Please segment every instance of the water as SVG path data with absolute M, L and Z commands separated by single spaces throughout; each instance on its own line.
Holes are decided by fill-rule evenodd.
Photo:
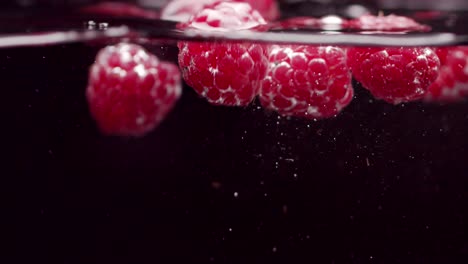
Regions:
M 11 204 L 15 236 L 10 246 L 20 262 L 32 258 L 37 262 L 58 263 L 182 263 L 265 263 L 464 263 L 468 256 L 467 212 L 467 157 L 468 105 L 464 102 L 445 104 L 417 102 L 393 105 L 375 99 L 355 81 L 355 99 L 338 117 L 317 121 L 285 117 L 263 110 L 257 101 L 245 108 L 211 106 L 185 85 L 183 95 L 165 121 L 147 136 L 140 138 L 121 138 L 102 135 L 90 115 L 85 96 L 88 69 L 100 48 L 107 44 L 119 42 L 119 38 L 104 36 L 114 29 L 126 36 L 135 30 L 139 33 L 134 39 L 164 60 L 176 62 L 177 52 L 173 38 L 186 38 L 180 32 L 172 29 L 174 23 L 133 19 L 120 20 L 98 17 L 50 18 L 61 23 L 50 23 L 45 19 L 30 31 L 59 26 L 66 32 L 78 30 L 89 37 L 79 37 L 54 45 L 40 45 L 17 47 L 18 38 L 4 44 L 0 50 L 0 73 L 8 113 L 15 121 L 5 123 L 5 129 L 13 133 L 6 137 L 7 149 L 12 149 L 14 174 L 4 174 L 15 183 L 8 192 L 13 198 Z M 437 32 L 455 34 L 454 43 L 465 38 L 465 13 L 448 13 L 424 23 L 433 25 Z M 107 30 L 88 31 L 84 23 L 90 21 L 110 23 Z M 23 35 L 24 25 L 12 23 L 17 26 L 2 27 L 6 32 Z M 171 28 L 150 29 L 151 23 L 163 23 Z M 301 35 L 309 42 L 319 37 L 308 32 Z M 357 43 L 370 36 L 346 38 Z M 320 36 L 331 40 L 334 35 Z M 285 7 L 286 15 L 294 13 Z M 279 32 L 268 36 L 281 36 Z

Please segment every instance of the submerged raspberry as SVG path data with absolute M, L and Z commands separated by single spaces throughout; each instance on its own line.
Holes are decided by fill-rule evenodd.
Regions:
M 199 0 L 195 1 L 187 0 L 173 0 L 166 5 L 163 9 L 161 15 L 163 19 L 171 20 L 181 22 L 187 22 L 191 16 L 197 13 L 206 7 L 215 4 L 219 2 L 223 2 L 223 0 Z M 272 20 L 276 19 L 279 15 L 279 11 L 278 6 L 275 0 L 232 0 L 229 2 L 244 2 L 250 4 L 254 10 L 257 10 L 264 18 L 268 20 Z
M 266 53 L 261 45 L 249 43 L 242 44 L 234 43 L 210 43 L 188 42 L 178 42 L 179 52 L 178 60 L 182 75 L 187 84 L 213 104 L 232 106 L 245 106 L 253 100 L 258 90 L 261 81 L 265 76 L 268 63 Z M 187 26 L 207 31 L 228 31 L 250 29 L 254 28 L 265 23 L 262 17 L 247 4 L 234 2 L 221 2 L 202 10 L 191 18 Z
M 425 94 L 429 87 L 437 79 L 440 63 L 439 59 L 434 51 L 429 48 L 374 48 L 355 47 L 347 49 L 348 63 L 352 71 L 354 78 L 358 81 L 366 88 L 377 98 L 395 104 L 421 99 Z
M 337 47 L 327 46 L 322 47 L 308 46 L 280 46 L 276 45 L 272 47 L 269 59 L 270 65 L 267 77 L 262 83 L 262 87 L 259 94 L 261 103 L 264 107 L 278 112 L 283 115 L 297 116 L 311 118 L 324 118 L 333 116 L 337 114 L 346 106 L 351 102 L 353 95 L 353 90 L 351 82 L 351 75 L 347 66 L 345 52 L 341 49 Z
M 246 44 L 214 44 L 186 43 L 179 43 L 179 63 L 183 77 L 187 84 L 212 104 L 231 106 L 244 106 L 249 104 L 253 100 L 256 95 L 260 82 L 265 76 L 267 66 L 266 53 L 260 45 Z
M 141 136 L 153 129 L 167 114 L 173 106 L 181 93 L 181 85 L 180 74 L 176 65 L 159 61 L 157 57 L 146 52 L 142 47 L 132 44 L 121 43 L 115 46 L 108 46 L 99 52 L 94 63 L 91 67 L 86 94 L 90 110 L 100 129 L 105 134 L 127 136 Z
M 436 80 L 429 88 L 428 92 L 425 97 L 425 100 L 430 101 L 443 101 L 447 102 L 460 100 L 467 96 L 468 96 L 468 47 L 464 46 L 459 46 L 455 47 L 445 47 L 436 49 L 436 52 L 441 61 L 441 66 L 438 78 Z

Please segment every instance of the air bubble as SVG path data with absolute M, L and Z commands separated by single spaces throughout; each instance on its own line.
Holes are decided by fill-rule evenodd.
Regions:
M 85 27 L 90 30 L 92 30 L 96 29 L 96 22 L 95 22 L 92 20 L 85 22 Z

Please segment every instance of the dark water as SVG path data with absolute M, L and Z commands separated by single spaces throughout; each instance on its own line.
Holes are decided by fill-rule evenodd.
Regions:
M 373 100 L 369 93 L 357 85 L 355 100 L 338 117 L 317 122 L 299 119 L 286 119 L 257 108 L 258 103 L 244 109 L 210 106 L 187 86 L 174 110 L 160 126 L 146 137 L 139 139 L 106 137 L 100 134 L 88 111 L 84 94 L 88 66 L 92 63 L 98 46 L 74 45 L 0 50 L 0 66 L 5 100 L 13 117 L 12 137 L 4 139 L 7 149 L 13 149 L 14 172 L 5 176 L 13 179 L 13 211 L 15 239 L 12 244 L 20 262 L 31 260 L 46 263 L 246 263 L 462 263 L 468 254 L 467 225 L 468 149 L 468 106 L 465 102 L 446 105 L 412 103 L 396 106 Z M 158 49 L 159 54 L 174 59 L 175 47 Z
M 6 249 L 16 257 L 3 263 L 185 263 L 466 263 L 468 256 L 468 104 L 464 102 L 443 105 L 414 102 L 395 106 L 376 100 L 356 83 L 354 101 L 338 117 L 319 121 L 280 117 L 276 114 L 260 109 L 257 102 L 246 108 L 213 107 L 186 86 L 175 108 L 158 128 L 142 139 L 106 137 L 99 132 L 89 113 L 85 95 L 88 68 L 101 46 L 80 43 L 42 47 L 0 49 L 0 70 L 4 104 L 12 121 L 3 123 L 8 134 L 4 139 L 4 150 L 10 158 L 13 153 L 13 172 L 2 175 L 14 183 L 5 193 L 10 197 L 6 213 L 15 234 Z M 148 46 L 150 50 L 162 58 L 175 62 L 177 50 L 174 46 Z

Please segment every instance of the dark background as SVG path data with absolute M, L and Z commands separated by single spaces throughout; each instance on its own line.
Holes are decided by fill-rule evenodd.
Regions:
M 100 46 L 73 44 L 44 47 L 0 50 L 0 70 L 4 104 L 14 121 L 6 128 L 11 134 L 4 138 L 4 149 L 11 149 L 14 172 L 3 176 L 12 180 L 14 186 L 6 191 L 11 199 L 6 200 L 14 236 L 5 249 L 15 257 L 3 263 L 151 263 L 466 263 L 468 259 L 468 106 L 465 102 L 447 105 L 416 103 L 394 106 L 375 100 L 357 84 L 355 100 L 338 117 L 320 121 L 281 118 L 254 105 L 244 109 L 210 106 L 187 86 L 176 107 L 159 127 L 143 138 L 122 138 L 101 136 L 89 113 L 85 97 L 88 68 Z M 151 47 L 152 51 L 167 60 L 174 60 L 177 50 L 173 47 Z

